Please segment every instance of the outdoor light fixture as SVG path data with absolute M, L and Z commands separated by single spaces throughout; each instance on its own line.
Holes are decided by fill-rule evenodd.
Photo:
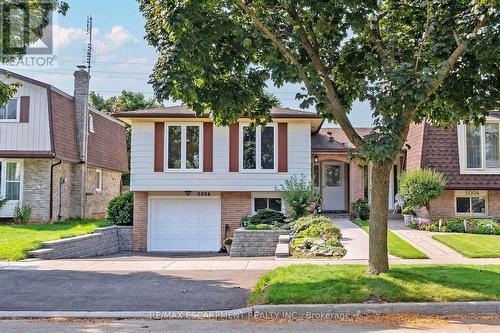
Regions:
M 186 196 L 191 196 L 189 195 L 193 192 L 191 191 L 185 191 Z
M 318 163 L 319 158 L 318 157 L 316 154 L 314 157 L 314 163 Z

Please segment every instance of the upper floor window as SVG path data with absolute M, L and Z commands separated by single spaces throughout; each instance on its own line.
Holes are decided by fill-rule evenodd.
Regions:
M 468 169 L 476 169 L 480 170 L 485 169 L 496 169 L 500 168 L 500 123 L 493 122 L 487 123 L 483 126 L 466 125 L 466 164 Z
M 241 127 L 240 161 L 241 169 L 246 171 L 255 170 L 261 170 L 276 171 L 276 126 L 272 125 L 253 127 L 244 123 Z
M 89 114 L 89 124 L 88 122 L 89 132 L 91 133 L 95 133 L 94 123 L 94 119 L 92 115 Z
M 0 107 L 0 122 L 14 122 L 19 121 L 19 100 L 18 98 L 14 98 L 9 100 L 6 104 Z
M 167 162 L 166 164 L 168 170 L 194 170 L 199 171 L 201 168 L 201 132 L 202 128 L 201 125 L 167 124 L 166 129 L 166 146 L 167 150 L 166 155 Z

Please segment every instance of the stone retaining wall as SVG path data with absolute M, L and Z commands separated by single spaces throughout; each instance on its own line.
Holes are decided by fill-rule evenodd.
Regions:
M 233 242 L 230 254 L 231 257 L 249 257 L 270 256 L 274 256 L 280 235 L 290 235 L 290 230 L 246 230 L 241 228 L 236 230 L 235 229 Z
M 42 259 L 57 259 L 80 258 L 109 255 L 121 252 L 132 251 L 132 226 L 112 226 L 108 227 L 98 228 L 92 234 L 57 240 L 44 242 L 41 246 L 40 250 L 31 251 L 30 255 Z

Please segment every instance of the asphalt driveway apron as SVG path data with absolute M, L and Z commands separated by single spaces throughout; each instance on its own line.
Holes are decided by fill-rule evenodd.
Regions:
M 265 272 L 261 270 L 213 270 L 177 271 L 96 271 L 15 269 L 17 270 L 0 270 L 0 311 L 149 311 L 196 310 L 221 310 L 245 307 L 250 288 Z M 209 269 L 210 262 L 206 262 Z

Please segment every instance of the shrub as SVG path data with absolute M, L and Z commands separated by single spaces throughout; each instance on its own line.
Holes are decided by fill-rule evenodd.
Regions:
M 13 218 L 15 223 L 28 223 L 31 218 L 32 213 L 32 209 L 30 205 L 28 204 L 24 204 L 18 203 L 15 208 L 14 211 Z
M 406 206 L 413 207 L 424 207 L 429 208 L 430 201 L 440 196 L 443 192 L 446 181 L 442 174 L 430 169 L 419 169 L 412 171 L 403 173 L 400 179 L 400 194 L 403 198 Z
M 318 197 L 317 193 L 311 183 L 307 181 L 304 176 L 300 178 L 293 176 L 284 182 L 286 183 L 281 187 L 282 198 L 288 206 L 292 209 L 291 218 L 293 220 L 295 220 L 306 215 L 308 211 L 308 207 L 314 202 L 318 202 Z
M 292 223 L 292 230 L 293 230 L 297 233 L 305 229 L 314 224 L 329 223 L 331 224 L 331 220 L 328 218 L 324 216 L 316 216 L 310 215 L 308 216 L 304 216 L 297 220 Z
M 127 192 L 116 197 L 109 203 L 107 213 L 107 220 L 112 223 L 116 225 L 133 225 L 133 192 Z
M 443 231 L 447 232 L 451 232 L 464 233 L 465 231 L 465 227 L 463 221 L 457 220 L 450 220 L 448 221 L 447 221 L 443 228 Z
M 1 210 L 3 206 L 7 203 L 8 199 L 5 197 L 0 197 L 0 208 Z
M 224 245 L 231 246 L 233 242 L 233 238 L 226 238 L 223 243 Z
M 263 224 L 272 225 L 278 227 L 286 223 L 286 218 L 282 212 L 277 211 L 269 209 L 264 209 L 256 212 L 255 214 L 243 217 L 241 221 L 243 226 L 250 224 Z
M 407 215 L 417 216 L 416 215 L 416 214 L 415 210 L 411 207 L 404 207 L 402 211 L 402 214 Z
M 245 228 L 245 230 L 278 230 L 278 228 L 271 225 L 263 224 L 248 224 Z
M 352 210 L 356 213 L 357 217 L 362 220 L 368 220 L 369 218 L 370 212 L 370 208 L 368 204 L 368 200 L 366 199 L 359 199 L 354 202 L 351 205 Z
M 311 225 L 304 230 L 303 230 L 296 235 L 297 238 L 317 238 L 332 239 L 336 240 L 340 239 L 341 235 L 340 229 L 335 226 L 331 222 L 325 223 L 315 224 Z

